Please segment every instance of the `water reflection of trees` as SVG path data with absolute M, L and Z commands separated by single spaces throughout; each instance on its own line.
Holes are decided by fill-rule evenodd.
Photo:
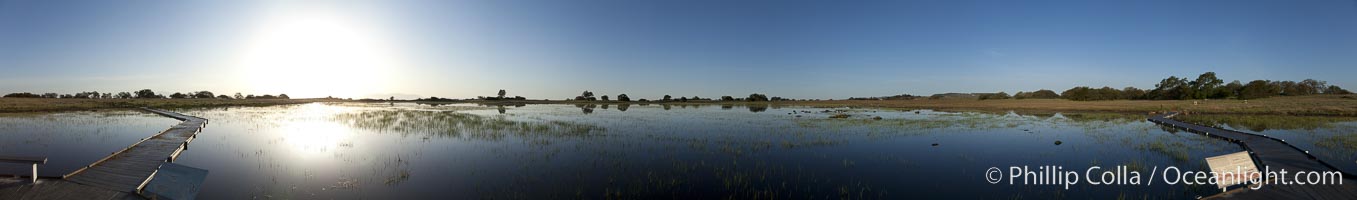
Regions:
M 523 103 L 507 102 L 502 102 L 504 103 L 497 102 L 497 103 L 484 104 L 486 103 L 478 104 L 476 104 L 480 106 L 493 107 L 497 110 L 497 112 L 501 114 L 505 114 L 507 111 L 507 106 L 511 106 L 516 108 L 525 106 L 527 105 Z
M 768 109 L 768 105 L 766 104 L 749 104 L 751 105 L 746 105 L 746 106 L 750 112 L 763 112 L 767 110 Z
M 1046 118 L 1056 117 L 1057 116 L 1077 122 L 1132 122 L 1143 121 L 1148 117 L 1145 115 L 1119 113 L 1105 112 L 1095 113 L 1091 112 L 1089 113 L 1057 113 Z M 1032 116 L 1041 117 L 1047 115 L 1030 115 Z
M 602 132 L 604 128 L 593 125 L 562 121 L 520 121 L 510 120 L 502 116 L 486 116 L 450 111 L 394 110 L 375 110 L 350 113 L 344 113 L 335 115 L 332 120 L 360 129 L 380 131 L 389 131 L 404 134 L 426 134 L 449 137 L 463 137 L 475 139 L 499 139 L 509 135 L 524 137 L 529 136 L 543 136 L 576 137 L 589 136 Z
M 1030 116 L 1044 119 L 1053 117 L 1060 113 L 1056 112 L 1052 112 L 1034 111 L 1012 111 L 1012 113 L 1022 116 Z
M 597 105 L 595 104 L 575 104 L 575 107 L 580 108 L 583 113 L 585 114 L 589 114 L 593 113 L 595 108 L 597 108 Z

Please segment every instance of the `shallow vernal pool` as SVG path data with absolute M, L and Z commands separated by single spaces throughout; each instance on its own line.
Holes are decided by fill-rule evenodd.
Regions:
M 107 156 L 112 152 L 117 151 L 166 129 L 179 121 L 153 114 L 131 111 L 102 111 L 98 112 L 32 113 L 0 113 L 0 155 L 48 157 L 48 163 L 39 167 L 39 176 L 48 177 L 59 177 L 92 163 Z M 20 174 L 27 175 L 31 173 L 31 166 L 6 163 L 0 163 L 0 174 Z
M 992 184 L 985 179 L 987 168 L 1058 166 L 1080 172 L 1095 165 L 1112 170 L 1118 165 L 1147 173 L 1152 169 L 1173 166 L 1186 170 L 1206 170 L 1204 158 L 1243 150 L 1238 145 L 1189 133 L 1176 133 L 1144 121 L 1144 116 L 1097 113 L 1062 114 L 966 113 L 869 109 L 702 105 L 540 105 L 512 106 L 389 104 L 317 104 L 175 110 L 212 121 L 176 163 L 211 170 L 200 197 L 217 199 L 276 198 L 506 198 L 531 199 L 554 198 L 677 198 L 681 199 L 750 198 L 805 199 L 994 198 L 1190 198 L 1218 193 L 1212 185 L 1074 185 L 1067 189 L 1059 185 Z M 2 124 L 43 124 L 36 121 L 17 122 L 8 116 Z M 162 124 L 148 125 L 153 131 L 173 123 L 170 119 Z M 109 141 L 102 145 L 125 146 L 132 142 Z M 845 113 L 848 118 L 830 118 Z

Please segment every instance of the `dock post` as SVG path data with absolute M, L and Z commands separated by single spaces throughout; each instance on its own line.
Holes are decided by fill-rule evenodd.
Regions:
M 31 177 L 34 184 L 38 183 L 36 181 L 38 176 L 37 172 L 38 166 L 39 165 L 35 163 L 33 164 L 32 165 L 32 177 Z

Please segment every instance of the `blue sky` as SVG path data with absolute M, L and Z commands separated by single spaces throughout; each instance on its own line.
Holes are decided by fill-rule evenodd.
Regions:
M 758 93 L 795 98 L 835 98 L 952 92 L 1011 92 L 1050 89 L 1059 91 L 1075 86 L 1150 87 L 1166 76 L 1192 76 L 1212 70 L 1225 80 L 1286 80 L 1317 79 L 1348 88 L 1357 88 L 1357 2 L 1351 1 L 837 1 L 636 1 L 628 0 L 512 1 L 138 1 L 134 2 L 0 1 L 0 92 L 130 91 L 143 88 L 165 91 L 211 90 L 220 93 L 289 93 L 295 96 L 434 96 L 462 98 L 493 94 L 499 89 L 531 98 L 565 99 L 587 89 L 599 94 L 627 93 L 634 98 L 653 98 L 666 94 L 709 97 Z

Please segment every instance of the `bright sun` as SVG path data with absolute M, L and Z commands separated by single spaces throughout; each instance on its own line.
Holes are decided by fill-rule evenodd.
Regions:
M 357 97 L 378 92 L 387 87 L 388 75 L 398 64 L 387 44 L 374 34 L 369 27 L 363 27 L 353 21 L 333 14 L 309 13 L 286 15 L 270 21 L 257 32 L 249 43 L 240 64 L 243 74 L 242 78 L 252 91 L 269 94 L 286 93 L 293 97 Z

